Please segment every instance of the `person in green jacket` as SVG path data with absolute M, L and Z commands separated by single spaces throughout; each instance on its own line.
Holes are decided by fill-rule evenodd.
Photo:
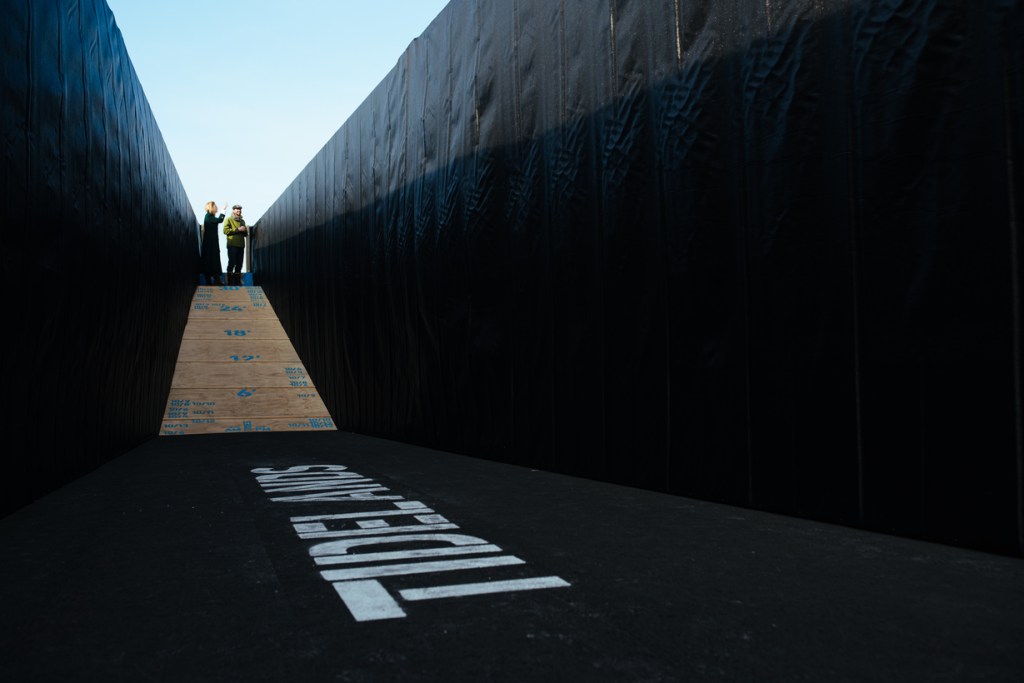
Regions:
M 223 231 L 227 238 L 228 263 L 227 270 L 227 285 L 242 285 L 242 267 L 245 244 L 245 238 L 248 234 L 248 229 L 241 213 L 242 209 L 241 205 L 235 204 L 232 211 L 232 215 L 225 220 Z

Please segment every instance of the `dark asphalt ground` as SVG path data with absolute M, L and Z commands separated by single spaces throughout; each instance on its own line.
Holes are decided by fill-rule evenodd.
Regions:
M 339 681 L 1023 681 L 1024 677 L 1024 561 L 508 466 L 345 433 L 276 433 L 157 438 L 0 522 L 1 674 L 5 680 Z M 309 549 L 338 539 L 380 539 L 417 530 L 388 530 L 385 526 L 426 525 L 422 533 L 460 534 L 500 548 L 500 552 L 406 559 L 368 556 L 343 564 L 318 567 Z M 272 498 L 311 494 L 263 489 L 252 470 L 326 464 L 345 466 L 360 489 L 323 488 L 312 495 L 338 495 L 373 487 L 393 500 L 330 499 L 281 502 Z M 415 589 L 521 580 L 554 577 L 570 585 L 412 601 Z M 416 501 L 434 511 L 419 521 L 406 514 L 321 520 L 331 537 L 301 539 L 292 517 L 376 513 Z M 321 571 L 337 569 L 360 608 L 381 604 L 394 618 L 359 621 Z M 349 554 L 458 546 L 448 541 L 351 546 Z M 466 557 L 513 558 L 513 564 L 451 568 Z

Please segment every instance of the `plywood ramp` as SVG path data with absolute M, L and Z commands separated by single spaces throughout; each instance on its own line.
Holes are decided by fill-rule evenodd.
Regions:
M 260 287 L 213 287 L 199 286 L 194 295 L 160 432 L 163 436 L 233 432 L 335 430 L 332 419 L 268 301 Z

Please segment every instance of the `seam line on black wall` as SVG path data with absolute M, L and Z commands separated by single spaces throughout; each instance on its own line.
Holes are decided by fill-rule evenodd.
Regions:
M 860 233 L 861 203 L 860 189 L 863 185 L 859 180 L 859 166 L 856 162 L 860 146 L 857 134 L 859 127 L 859 105 L 852 91 L 852 86 L 848 86 L 846 93 L 850 116 L 847 121 L 847 190 L 849 222 L 852 324 L 853 328 L 853 376 L 857 479 L 857 505 L 858 523 L 867 524 L 864 486 L 865 472 L 863 418 L 862 355 L 861 344 L 860 295 L 861 285 L 859 256 L 861 245 Z M 848 66 L 853 74 L 852 63 Z
M 610 69 L 611 91 L 613 97 L 618 95 L 619 90 L 617 76 L 616 32 L 615 19 L 615 0 L 609 0 L 610 52 Z
M 522 122 L 521 101 L 521 93 L 522 87 L 521 83 L 520 60 L 520 0 L 515 0 L 513 8 L 513 15 L 514 27 L 513 44 L 515 103 L 515 110 L 514 115 L 516 139 L 519 139 L 522 135 L 523 126 Z
M 1022 335 L 1021 312 L 1020 245 L 1018 235 L 1019 223 L 1017 214 L 1015 165 L 1013 159 L 1014 139 L 1009 68 L 1008 60 L 1004 69 L 1004 114 L 1005 130 L 1004 147 L 1006 156 L 1011 263 L 1011 288 L 1013 337 L 1014 413 L 1016 444 L 1016 481 L 1018 550 L 1024 553 L 1024 407 L 1022 403 Z M 1006 60 L 1011 59 L 1011 50 L 1007 45 L 1004 49 Z
M 676 57 L 677 75 L 682 74 L 682 49 L 681 30 L 680 7 L 680 0 L 674 0 L 674 21 Z
M 560 115 L 561 119 L 560 124 L 564 124 L 567 119 L 568 97 L 567 91 L 568 87 L 567 83 L 568 79 L 568 59 L 567 54 L 565 4 L 564 0 L 561 0 L 559 7 L 559 40 L 560 74 Z

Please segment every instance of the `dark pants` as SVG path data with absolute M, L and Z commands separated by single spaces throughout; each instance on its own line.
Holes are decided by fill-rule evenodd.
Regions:
M 227 272 L 241 273 L 243 263 L 244 247 L 237 247 L 227 246 L 228 258 Z

